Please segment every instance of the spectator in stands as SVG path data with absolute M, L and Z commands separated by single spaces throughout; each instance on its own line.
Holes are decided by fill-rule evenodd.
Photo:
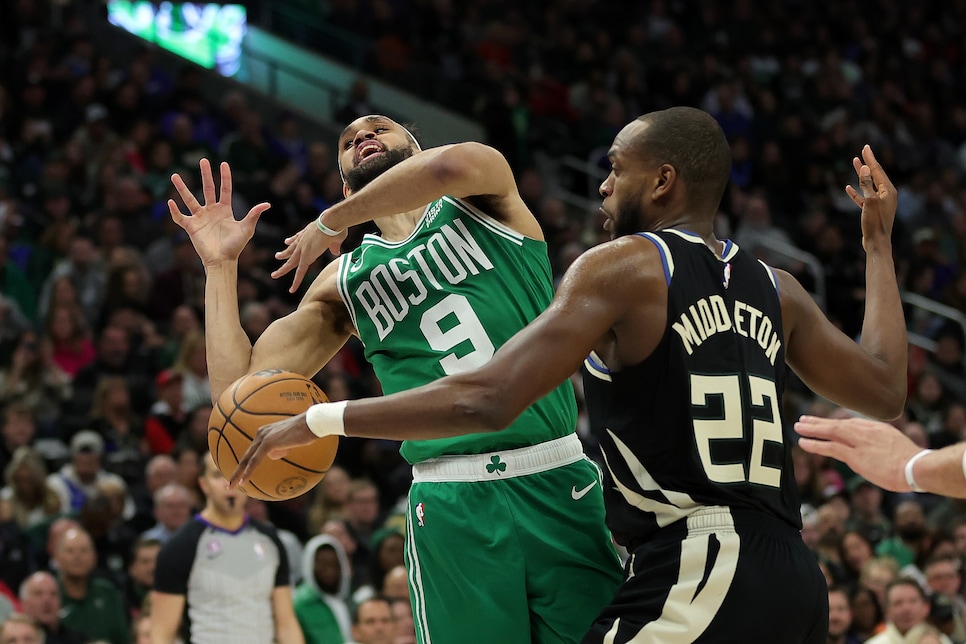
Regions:
M 882 511 L 882 490 L 863 478 L 856 476 L 848 481 L 848 487 L 851 497 L 851 505 L 852 513 L 846 525 L 847 529 L 859 532 L 874 546 L 891 533 L 892 529 L 891 523 Z
M 6 617 L 0 624 L 0 644 L 45 644 L 44 631 L 33 618 L 21 613 L 15 613 Z
M 87 428 L 98 433 L 104 440 L 104 459 L 106 468 L 129 481 L 134 481 L 143 475 L 143 458 L 147 451 L 142 419 L 133 411 L 128 385 L 124 378 L 116 376 L 103 376 L 97 384 L 87 423 Z
M 61 597 L 56 579 L 50 573 L 41 571 L 33 574 L 24 581 L 20 588 L 19 594 L 23 613 L 35 619 L 43 628 L 45 636 L 44 644 L 84 644 L 88 639 L 79 632 L 71 629 L 61 623 Z
M 901 503 L 896 507 L 894 519 L 895 523 L 895 536 L 886 539 L 879 544 L 876 549 L 876 555 L 891 558 L 897 562 L 900 574 L 904 574 L 907 567 L 916 567 L 919 559 L 927 549 L 929 537 L 924 514 L 921 505 L 912 499 Z
M 959 558 L 954 555 L 934 555 L 925 563 L 924 572 L 928 591 L 934 595 L 940 595 L 945 597 L 951 623 L 951 632 L 947 633 L 953 640 L 961 642 L 966 640 L 966 605 L 960 592 L 962 582 L 961 565 Z
M 95 553 L 93 543 L 89 535 L 83 529 L 72 529 L 67 531 L 57 544 L 55 555 L 63 612 L 62 621 L 66 626 L 82 633 L 92 639 L 103 639 L 113 644 L 127 644 L 128 623 L 120 594 L 111 582 L 91 575 L 95 567 Z
M 867 644 L 900 644 L 904 642 L 920 642 L 922 638 L 928 634 L 937 635 L 943 644 L 951 644 L 947 636 L 941 634 L 927 622 L 930 610 L 930 601 L 922 588 L 915 580 L 900 577 L 889 584 L 887 590 L 886 627 L 883 632 L 867 640 Z
M 350 555 L 354 572 L 354 588 L 370 581 L 368 563 L 373 551 L 370 546 L 370 540 L 379 523 L 380 507 L 378 489 L 370 480 L 361 479 L 354 481 L 350 484 L 346 499 L 345 510 L 345 525 L 350 535 L 357 546 L 354 553 Z
M 202 333 L 194 333 L 184 339 L 173 369 L 182 375 L 183 404 L 188 410 L 211 402 L 211 395 L 207 369 L 205 338 Z
M 0 469 L 4 470 L 11 461 L 16 450 L 21 447 L 29 446 L 34 441 L 36 429 L 33 417 L 28 407 L 18 404 L 11 404 L 4 408 L 2 416 L 2 428 L 0 428 Z
M 72 283 L 85 318 L 89 326 L 97 323 L 107 281 L 107 273 L 97 254 L 97 249 L 92 239 L 84 236 L 75 236 L 71 243 L 67 259 L 56 266 L 45 283 L 40 296 L 40 310 L 44 313 L 48 310 L 46 305 L 50 302 L 54 283 L 60 278 L 66 276 Z
M 873 559 L 873 546 L 863 534 L 857 531 L 847 531 L 841 538 L 840 543 L 841 559 L 846 575 L 842 581 L 850 584 L 858 581 L 861 571 L 867 562 Z
M 156 524 L 141 535 L 142 539 L 152 540 L 164 544 L 191 518 L 192 502 L 190 491 L 179 483 L 173 482 L 160 487 L 154 494 L 154 513 L 156 520 Z
M 33 448 L 22 446 L 15 451 L 12 459 L 4 471 L 5 486 L 0 490 L 0 521 L 13 520 L 25 531 L 51 520 L 61 511 L 60 498 L 47 482 L 47 471 L 43 461 Z
M 402 599 L 391 599 L 390 602 L 393 618 L 396 625 L 394 638 L 391 644 L 417 644 L 417 639 L 415 631 L 415 626 L 411 604 L 408 598 Z
M 153 583 L 157 558 L 162 544 L 154 539 L 142 537 L 133 543 L 127 570 L 127 576 L 124 589 L 125 603 L 128 614 L 133 619 L 144 612 L 144 607 Z
M 359 604 L 354 610 L 351 631 L 354 644 L 392 644 L 395 637 L 395 624 L 391 607 L 389 601 L 379 596 L 367 599 Z
M 346 640 L 350 638 L 351 618 L 348 606 L 351 572 L 349 561 L 340 543 L 329 535 L 318 535 L 307 541 L 301 562 L 303 581 L 296 589 L 293 598 L 295 612 L 307 644 L 321 644 Z
M 313 493 L 313 501 L 307 512 L 308 531 L 312 534 L 319 534 L 324 523 L 331 518 L 342 518 L 351 480 L 345 469 L 338 465 L 333 465 Z M 326 388 L 327 395 L 330 392 Z
M 883 610 L 876 595 L 872 590 L 861 585 L 852 590 L 849 599 L 849 605 L 852 616 L 852 632 L 860 641 L 864 642 L 874 635 L 883 631 L 885 626 Z
M 156 523 L 156 518 L 154 514 L 154 495 L 162 486 L 175 482 L 177 475 L 177 464 L 171 456 L 167 454 L 153 456 L 145 466 L 143 479 L 138 484 L 132 488 L 131 496 L 135 505 L 135 513 L 130 522 L 132 527 L 139 533 L 145 531 Z
M 847 592 L 841 587 L 833 586 L 828 589 L 829 607 L 829 615 L 828 644 L 860 644 L 860 640 L 851 634 L 852 616 Z
M 151 407 L 145 423 L 145 438 L 152 454 L 170 454 L 177 440 L 187 424 L 188 416 L 184 408 L 183 381 L 182 374 L 172 369 L 165 369 L 158 374 L 155 380 L 155 390 L 157 399 Z
M 37 334 L 30 330 L 21 335 L 14 349 L 9 368 L 0 370 L 0 403 L 6 406 L 16 403 L 27 405 L 40 425 L 50 431 L 55 423 L 60 406 L 70 397 L 70 376 L 53 361 L 51 346 L 40 341 Z
M 70 441 L 70 461 L 58 471 L 49 475 L 47 479 L 48 485 L 58 494 L 62 511 L 79 511 L 86 499 L 96 493 L 98 485 L 105 481 L 113 480 L 126 487 L 120 477 L 102 469 L 102 458 L 104 450 L 104 441 L 100 435 L 90 430 L 84 430 L 76 434 Z
M 65 407 L 63 415 L 65 419 L 75 418 L 86 419 L 92 405 L 98 382 L 105 376 L 116 376 L 124 378 L 127 383 L 133 409 L 137 414 L 146 412 L 152 400 L 150 392 L 154 366 L 149 358 L 132 349 L 130 333 L 119 325 L 108 325 L 101 330 L 97 347 L 97 359 L 92 363 L 78 372 L 73 383 L 73 393 L 69 404 Z M 74 421 L 74 430 L 79 429 Z

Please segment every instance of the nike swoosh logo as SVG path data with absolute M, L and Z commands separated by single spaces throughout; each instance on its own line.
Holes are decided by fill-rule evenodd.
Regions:
M 594 480 L 584 488 L 577 490 L 576 486 L 573 486 L 571 495 L 573 500 L 578 500 L 585 496 L 598 482 Z

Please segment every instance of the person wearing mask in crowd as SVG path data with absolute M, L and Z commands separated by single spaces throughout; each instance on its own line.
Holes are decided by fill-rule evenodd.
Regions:
M 894 515 L 894 535 L 880 542 L 876 549 L 877 556 L 893 558 L 896 562 L 899 568 L 900 575 L 907 574 L 907 569 L 915 568 L 917 576 L 921 576 L 918 566 L 920 558 L 930 545 L 929 536 L 922 507 L 915 499 L 901 502 L 896 508 Z
M 905 402 L 907 343 L 891 243 L 897 193 L 868 145 L 852 163 L 861 188 L 845 190 L 860 209 L 867 298 L 860 345 L 833 324 L 792 276 L 764 265 L 713 233 L 714 220 L 728 181 L 732 155 L 720 127 L 707 113 L 687 107 L 645 114 L 623 128 L 608 151 L 612 169 L 600 188 L 605 225 L 615 239 L 589 250 L 571 266 L 548 310 L 480 367 L 419 388 L 370 399 L 313 405 L 308 412 L 261 427 L 231 479 L 238 484 L 265 458 L 330 435 L 404 439 L 445 437 L 478 432 L 498 435 L 526 406 L 586 365 L 585 392 L 591 423 L 600 437 L 607 475 L 608 521 L 616 540 L 632 553 L 624 583 L 583 641 L 627 642 L 664 636 L 751 641 L 820 642 L 826 638 L 828 614 L 826 582 L 800 537 L 800 504 L 781 423 L 781 400 L 787 365 L 816 393 L 839 405 L 882 418 L 898 418 Z M 708 568 L 694 563 L 712 548 L 716 556 Z M 506 464 L 501 453 L 492 454 L 492 470 Z M 747 618 L 748 604 L 756 605 L 755 619 Z
M 129 626 L 122 598 L 112 582 L 92 575 L 96 564 L 94 545 L 89 535 L 83 529 L 69 529 L 58 542 L 55 555 L 62 606 L 62 621 L 66 626 L 83 634 L 92 639 L 102 639 L 114 644 L 127 644 Z
M 231 176 L 227 164 L 221 165 L 221 197 L 218 201 L 209 162 L 202 161 L 203 207 L 177 175 L 173 179 L 191 216 L 182 214 L 173 200 L 168 203 L 173 219 L 188 231 L 207 268 L 206 306 L 209 370 L 213 400 L 242 374 L 274 367 L 314 376 L 356 332 L 365 342 L 384 391 L 413 387 L 485 362 L 507 338 L 537 316 L 553 296 L 548 251 L 538 223 L 523 203 L 505 159 L 494 149 L 474 142 L 421 150 L 407 129 L 387 117 L 375 115 L 355 120 L 340 136 L 340 163 L 349 197 L 328 211 L 323 226 L 340 228 L 376 218 L 383 236 L 367 236 L 354 269 L 349 255 L 325 267 L 295 312 L 273 323 L 251 347 L 238 318 L 237 261 L 266 205 L 258 205 L 240 222 L 231 214 Z M 569 381 L 549 391 L 505 433 L 404 443 L 401 454 L 424 473 L 413 487 L 407 514 L 413 526 L 423 521 L 416 508 L 434 507 L 436 530 L 409 531 L 415 605 L 425 637 L 441 641 L 470 641 L 486 630 L 492 639 L 508 642 L 547 638 L 576 641 L 619 584 L 619 560 L 605 527 L 599 471 L 583 454 L 576 428 L 576 401 Z M 368 278 L 402 262 L 408 266 L 400 283 L 416 289 L 404 323 L 390 329 L 380 311 L 364 314 Z M 297 266 L 294 291 L 311 262 L 334 240 L 314 224 L 297 234 L 322 246 L 304 265 L 291 253 L 289 267 Z M 491 472 L 500 471 L 488 459 L 494 450 L 532 464 L 493 484 Z M 511 566 L 504 575 L 492 576 L 492 558 L 542 564 Z M 512 526 L 500 521 L 480 521 L 479 507 L 514 518 Z M 469 574 L 479 581 L 471 586 L 453 584 Z M 461 461 L 480 476 L 459 475 Z M 546 547 L 567 533 L 567 547 Z M 461 324 L 454 334 L 447 325 L 456 318 Z M 570 493 L 574 484 L 583 490 L 576 500 Z M 436 473 L 437 463 L 456 463 Z
M 351 567 L 340 543 L 329 535 L 318 535 L 306 543 L 301 563 L 303 570 L 303 581 L 297 588 L 293 597 L 294 609 L 307 644 L 323 644 L 348 640 L 351 635 L 351 617 L 348 603 L 351 578 Z
M 22 612 L 34 618 L 43 628 L 45 636 L 45 644 L 85 644 L 88 638 L 80 632 L 71 629 L 61 623 L 61 597 L 56 579 L 50 573 L 41 571 L 33 574 L 22 583 L 19 594 Z
M 927 622 L 930 611 L 929 598 L 919 583 L 912 579 L 900 577 L 889 584 L 887 591 L 886 617 L 887 621 L 885 631 L 867 640 L 866 644 L 919 644 L 925 637 L 936 638 L 943 644 L 951 644 L 950 640 Z
M 156 644 L 172 644 L 178 640 L 224 642 L 242 641 L 275 642 L 279 644 L 305 644 L 293 609 L 287 560 L 284 548 L 271 527 L 249 520 L 244 511 L 244 495 L 236 490 L 229 490 L 227 481 L 217 468 L 211 456 L 205 455 L 199 481 L 206 498 L 204 509 L 174 534 L 160 550 L 155 568 L 154 585 L 150 596 L 152 641 Z

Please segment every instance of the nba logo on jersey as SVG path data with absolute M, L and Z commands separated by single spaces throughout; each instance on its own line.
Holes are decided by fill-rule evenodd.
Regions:
M 732 267 L 731 269 L 731 262 L 724 264 L 723 274 L 723 278 L 722 280 L 724 288 L 728 288 L 730 283 Z
M 415 509 L 415 513 L 417 520 L 417 525 L 423 528 L 424 524 L 424 504 L 421 502 L 416 504 Z

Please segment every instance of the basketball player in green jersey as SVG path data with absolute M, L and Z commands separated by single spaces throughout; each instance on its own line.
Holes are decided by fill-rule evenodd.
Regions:
M 386 393 L 412 388 L 484 364 L 502 344 L 541 312 L 552 299 L 551 271 L 541 230 L 518 194 L 509 165 L 495 149 L 471 142 L 421 151 L 408 130 L 384 116 L 366 116 L 350 124 L 339 140 L 339 158 L 347 199 L 326 213 L 328 224 L 345 227 L 376 218 L 381 236 L 367 235 L 358 249 L 329 264 L 313 283 L 296 311 L 272 324 L 252 347 L 240 326 L 237 299 L 237 258 L 269 204 L 258 204 L 239 222 L 231 215 L 231 171 L 223 162 L 219 197 L 208 160 L 201 161 L 204 204 L 199 204 L 178 175 L 171 177 L 191 215 L 183 215 L 173 201 L 168 203 L 174 220 L 186 230 L 206 267 L 206 338 L 213 399 L 244 374 L 272 367 L 312 376 L 356 333 Z M 504 643 L 577 642 L 620 583 L 620 563 L 605 527 L 599 469 L 583 454 L 575 433 L 576 409 L 572 388 L 567 382 L 525 412 L 507 432 L 403 443 L 402 454 L 413 466 L 414 482 L 410 492 L 406 553 L 416 629 L 421 643 L 492 641 Z M 322 227 L 302 231 L 330 244 Z

